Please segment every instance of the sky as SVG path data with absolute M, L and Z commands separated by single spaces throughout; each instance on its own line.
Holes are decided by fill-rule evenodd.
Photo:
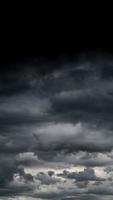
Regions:
M 55 200 L 112 200 L 113 198 L 113 108 L 113 58 L 110 54 L 93 53 L 86 55 L 85 53 L 81 54 L 76 58 L 63 56 L 56 59 L 49 59 L 42 57 L 37 57 L 28 59 L 8 65 L 8 63 L 0 69 L 0 200 L 46 200 L 50 199 Z

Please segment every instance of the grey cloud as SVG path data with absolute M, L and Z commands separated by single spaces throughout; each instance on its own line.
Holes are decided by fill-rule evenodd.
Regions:
M 111 181 L 107 181 L 107 180 L 103 182 L 102 183 L 102 184 L 97 185 L 99 184 L 91 185 L 90 185 L 88 189 L 88 193 L 93 194 L 99 195 L 103 197 L 106 196 L 113 196 L 113 192 L 112 188 L 113 186 L 113 182 Z
M 39 160 L 37 156 L 36 155 L 35 156 L 33 152 L 26 152 L 22 153 L 18 153 L 20 154 L 16 155 L 16 158 L 15 158 L 18 164 L 21 165 L 26 166 L 29 167 L 27 166 L 32 167 L 32 166 L 35 167 L 33 166 L 43 165 L 43 161 Z
M 109 174 L 111 172 L 113 172 L 113 166 L 110 166 L 106 167 L 104 171 L 108 173 Z
M 33 193 L 34 182 L 33 177 L 31 174 L 27 173 L 26 174 L 23 168 L 18 166 L 12 173 L 12 174 L 11 178 L 7 180 L 8 181 L 4 183 L 6 184 L 1 186 L 3 187 L 0 188 L 0 196 L 4 196 L 9 197 L 13 195 L 18 196 L 22 195 L 22 194 L 26 196 L 29 194 L 29 196 L 32 192 Z M 19 181 L 18 181 L 15 179 L 18 175 L 19 177 Z M 10 168 L 9 170 L 11 170 Z M 7 177 L 7 174 L 6 175 Z
M 78 188 L 86 188 L 89 182 L 87 181 L 77 181 L 75 182 Z
M 35 133 L 35 135 L 37 142 L 36 151 L 39 156 L 41 152 L 41 156 L 46 155 L 46 156 L 50 154 L 51 156 L 56 154 L 63 151 L 67 153 L 75 152 L 78 151 L 97 152 L 104 152 L 111 151 L 113 147 L 112 141 L 113 139 L 112 137 L 109 137 L 106 135 L 109 134 L 109 130 L 91 128 L 81 123 L 74 124 L 70 123 L 52 123 L 50 124 L 45 124 L 45 126 L 40 127 L 37 129 L 37 133 Z
M 100 167 L 103 166 L 107 166 L 107 165 L 109 166 L 113 164 L 113 160 L 111 158 L 110 159 L 106 153 L 91 153 L 80 151 L 81 152 L 71 153 L 66 153 L 64 152 L 57 154 L 55 158 L 54 157 L 54 161 L 58 162 L 71 163 L 69 164 L 79 165 L 92 167 L 96 166 Z
M 37 198 L 48 199 L 105 199 L 105 194 L 107 199 L 112 193 L 112 181 L 109 177 L 112 172 L 112 163 L 113 136 L 112 132 L 113 128 L 112 122 L 113 116 L 113 96 L 112 87 L 113 83 L 112 79 L 113 75 L 113 60 L 103 58 L 95 60 L 83 61 L 76 63 L 66 63 L 59 68 L 45 65 L 38 68 L 32 63 L 26 65 L 15 71 L 15 69 L 0 73 L 0 159 L 0 184 L 2 188 L 0 190 L 0 195 L 9 195 L 9 197 L 13 195 L 30 195 Z M 70 172 L 66 171 L 58 177 L 56 177 L 55 169 L 57 168 L 58 164 L 62 164 L 62 169 L 65 165 L 72 166 L 81 165 L 87 167 L 103 166 L 106 172 L 106 181 L 102 178 L 95 176 L 94 169 L 87 168 L 81 172 Z M 43 172 L 35 177 L 31 173 L 26 173 L 24 167 L 29 167 L 30 169 L 34 166 L 38 168 L 40 166 L 48 167 L 47 174 Z M 61 188 L 60 182 L 64 176 L 66 180 L 66 182 Z M 17 172 L 20 182 L 13 178 Z M 49 165 L 53 166 L 53 172 L 49 169 Z M 70 185 L 74 179 L 74 189 Z M 47 192 L 40 191 L 44 186 Z M 55 191 L 50 190 L 54 185 Z M 67 184 L 69 188 L 65 188 Z M 38 190 L 34 192 L 34 188 Z M 109 184 L 106 184 L 108 179 Z M 19 165 L 23 166 L 21 169 Z M 50 191 L 46 188 L 49 187 Z
M 9 132 L 4 134 L 4 131 L 1 135 L 4 135 L 2 136 L 1 136 L 0 141 L 1 145 L 0 148 L 0 152 L 3 153 L 7 153 L 5 154 L 10 153 L 15 154 L 23 152 L 31 151 L 33 145 L 35 145 L 35 140 L 33 136 L 29 134 L 29 135 L 24 132 L 24 135 L 23 132 L 24 131 L 26 130 L 20 130 L 19 134 L 15 131 L 19 131 L 19 128 L 15 130 L 15 128 L 12 128 Z
M 19 169 L 19 173 L 20 177 L 23 177 L 26 182 L 30 182 L 28 181 L 33 182 L 33 176 L 31 174 L 27 173 L 25 173 L 24 168 L 20 167 Z
M 9 185 L 14 181 L 14 175 L 17 174 L 20 176 L 22 176 L 26 182 L 33 181 L 33 178 L 31 174 L 25 173 L 23 168 L 21 167 L 20 167 L 15 158 L 16 157 L 10 154 L 1 154 L 0 163 L 0 186 L 1 190 L 0 191 L 0 195 L 6 195 L 11 194 L 15 191 L 19 192 L 19 193 L 27 189 L 27 185 L 22 187 L 20 184 L 19 187 L 14 184 L 12 185 L 14 186 Z
M 42 172 L 41 172 L 37 174 L 36 179 L 37 179 L 41 181 L 41 184 L 48 185 L 53 184 L 57 184 L 55 183 L 60 182 L 60 178 L 57 178 L 49 175 Z
M 0 161 L 0 183 L 1 187 L 5 185 L 3 184 L 6 184 L 12 180 L 13 180 L 13 174 L 17 172 L 18 171 L 17 166 L 14 159 L 13 158 L 1 156 Z
M 46 98 L 45 100 L 44 98 L 42 99 L 39 97 L 35 96 L 31 94 L 23 94 L 25 95 L 20 95 L 7 98 L 0 99 L 0 117 L 2 120 L 6 118 L 4 117 L 10 116 L 9 120 L 12 117 L 14 121 L 14 117 L 21 120 L 22 115 L 25 117 L 22 119 L 26 118 L 34 117 L 35 118 L 40 116 L 41 117 L 46 114 L 50 107 L 50 103 L 48 99 Z
M 113 195 L 113 191 L 112 188 L 98 187 L 97 188 L 91 189 L 90 188 L 89 193 L 96 194 L 104 196 L 105 195 Z
M 81 194 L 80 196 L 80 191 L 79 191 L 75 189 L 76 190 L 70 191 L 66 191 L 66 190 L 55 192 L 41 193 L 34 194 L 33 197 L 35 197 L 45 199 L 57 199 L 55 200 L 60 199 L 69 198 L 69 196 L 74 196 L 76 198 L 80 198 Z
M 86 169 L 83 170 L 85 171 L 81 171 L 77 173 L 78 172 L 71 172 L 65 171 L 61 174 L 58 174 L 58 176 L 63 176 L 65 178 L 71 179 L 75 179 L 77 181 L 104 181 L 104 179 L 102 178 L 100 178 L 95 175 L 95 171 L 94 170 L 90 168 L 86 168 Z
M 54 174 L 54 171 L 48 171 L 48 175 L 51 176 L 55 175 Z
M 24 194 L 26 197 L 28 193 L 29 195 L 29 192 L 33 191 L 26 185 L 27 186 L 23 186 L 17 187 L 15 186 L 7 188 L 7 187 L 3 189 L 0 189 L 0 196 L 2 197 L 6 196 L 7 198 L 11 197 L 15 195 L 16 196 L 21 196 L 19 195 Z
M 111 116 L 113 112 L 112 99 L 113 101 L 112 94 L 112 81 L 110 82 L 106 82 L 100 83 L 102 82 L 97 82 L 93 87 L 85 88 L 87 89 L 81 88 L 80 90 L 64 91 L 61 92 L 57 94 L 56 95 L 52 100 L 53 113 L 54 112 L 62 114 L 65 113 L 66 116 L 66 114 L 70 113 L 70 115 L 75 116 L 79 121 L 80 119 L 86 121 L 88 120 L 84 118 L 87 115 L 89 115 L 89 119 L 93 117 L 102 120 L 101 116 L 102 115 L 109 117 L 111 117 L 110 114 Z M 64 120 L 65 118 L 65 116 L 64 115 Z M 96 117 L 95 115 L 96 113 Z

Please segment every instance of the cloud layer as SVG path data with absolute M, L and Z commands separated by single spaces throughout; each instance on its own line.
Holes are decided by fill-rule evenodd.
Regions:
M 11 70 L 1 71 L 0 78 L 0 167 L 0 199 L 8 200 L 19 199 L 17 200 L 53 199 L 57 200 L 72 199 L 86 200 L 90 199 L 95 200 L 111 200 L 113 196 L 113 126 L 112 122 L 113 116 L 113 60 L 106 57 L 99 57 L 91 60 L 84 60 L 77 62 L 65 62 L 59 67 L 60 64 L 50 63 L 45 67 L 37 62 L 36 64 L 28 63 L 18 68 Z

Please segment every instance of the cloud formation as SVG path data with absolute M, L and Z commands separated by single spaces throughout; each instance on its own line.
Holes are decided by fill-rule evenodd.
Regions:
M 113 133 L 113 122 L 112 124 L 113 115 L 113 59 L 98 56 L 93 59 L 68 62 L 61 64 L 57 63 L 48 63 L 44 64 L 37 61 L 34 65 L 34 62 L 28 63 L 11 70 L 1 71 L 0 76 L 0 198 L 6 200 L 11 200 L 15 199 L 22 200 L 49 199 L 62 200 L 66 199 L 95 200 L 112 200 L 113 196 Z

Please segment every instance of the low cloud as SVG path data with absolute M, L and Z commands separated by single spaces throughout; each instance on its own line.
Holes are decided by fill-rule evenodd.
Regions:
M 95 173 L 95 171 L 94 170 L 90 168 L 86 168 L 86 169 L 83 170 L 85 171 L 81 171 L 77 173 L 78 172 L 69 172 L 65 170 L 64 170 L 62 174 L 58 174 L 58 176 L 61 176 L 65 178 L 71 179 L 75 179 L 77 181 L 104 181 L 104 179 L 96 176 Z

